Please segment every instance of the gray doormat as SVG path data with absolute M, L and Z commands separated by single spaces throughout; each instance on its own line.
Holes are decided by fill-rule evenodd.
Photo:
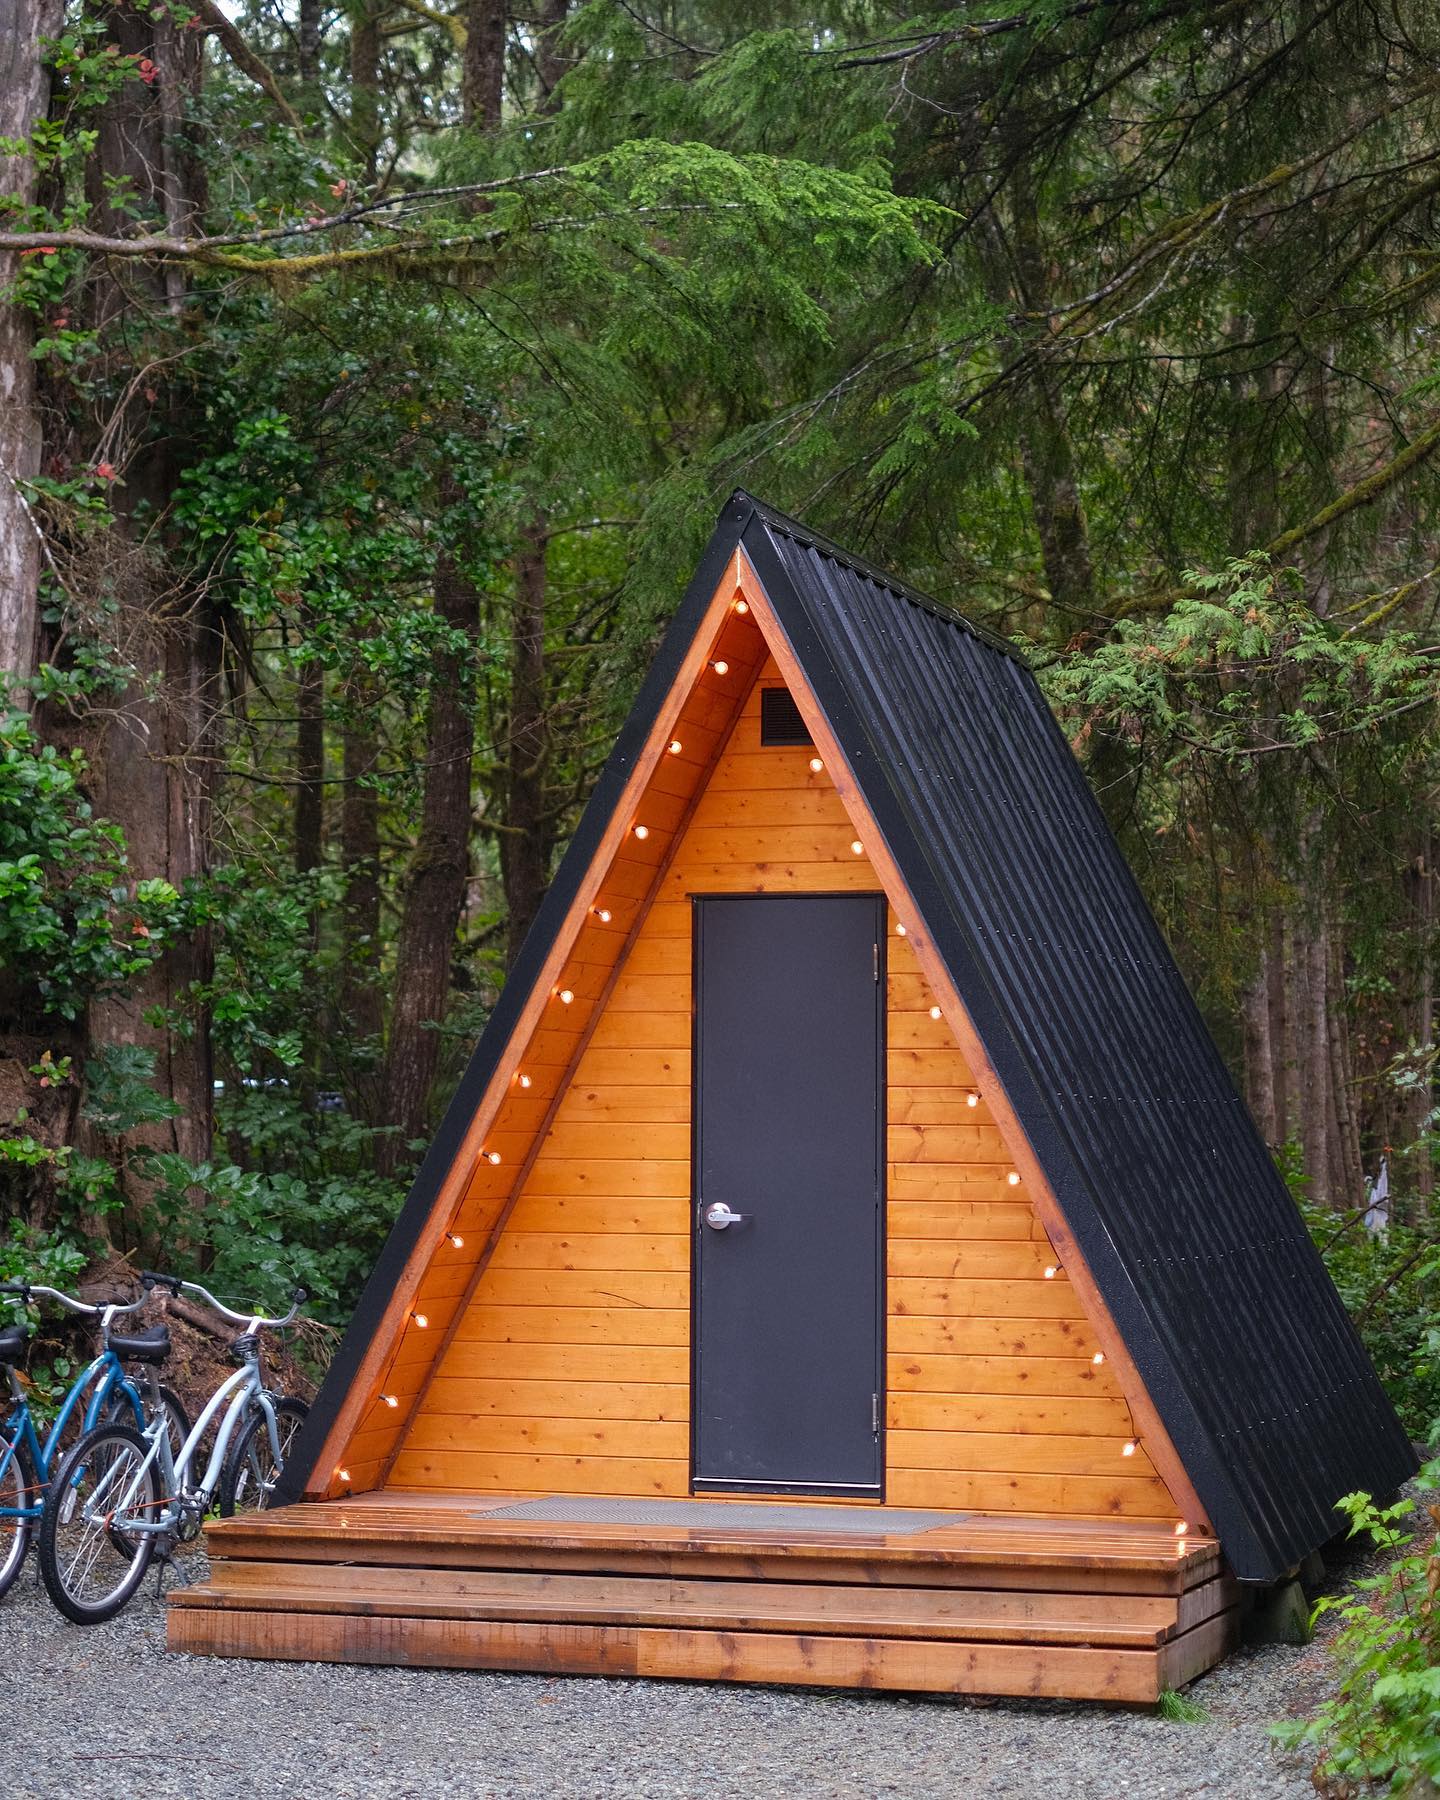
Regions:
M 565 1524 L 659 1525 L 711 1529 L 856 1533 L 875 1536 L 919 1533 L 958 1522 L 964 1514 L 886 1508 L 590 1497 L 554 1497 L 518 1502 L 474 1515 L 485 1519 L 538 1521 Z

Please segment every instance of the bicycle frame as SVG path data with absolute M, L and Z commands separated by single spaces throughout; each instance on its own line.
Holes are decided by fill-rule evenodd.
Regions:
M 143 1433 L 150 1447 L 118 1500 L 100 1485 L 86 1504 L 85 1515 L 92 1518 L 97 1505 L 116 1518 L 125 1534 L 165 1535 L 172 1531 L 190 1507 L 203 1514 L 217 1489 L 237 1424 L 252 1402 L 261 1405 L 275 1456 L 281 1456 L 273 1400 L 261 1381 L 258 1356 L 229 1376 L 209 1399 L 177 1456 L 172 1452 L 163 1416 L 156 1417 Z M 157 1464 L 165 1497 L 155 1519 L 130 1517 L 148 1470 Z M 188 1478 L 205 1432 L 223 1408 L 224 1414 L 200 1485 L 192 1486 Z
M 42 1487 L 47 1483 L 62 1434 L 87 1390 L 93 1388 L 83 1416 L 82 1430 L 88 1431 L 97 1423 L 117 1390 L 129 1404 L 136 1426 L 143 1426 L 144 1412 L 139 1393 L 126 1374 L 116 1354 L 107 1348 L 98 1354 L 72 1384 L 43 1444 L 36 1430 L 31 1410 L 14 1369 L 9 1370 L 11 1405 L 4 1436 L 0 1438 L 0 1477 L 14 1459 L 17 1444 L 24 1443 Z M 0 1507 L 0 1519 L 40 1520 L 43 1495 L 32 1505 L 20 1508 Z

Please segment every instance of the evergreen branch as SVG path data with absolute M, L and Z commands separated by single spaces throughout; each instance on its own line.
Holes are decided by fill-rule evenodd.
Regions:
M 1359 507 L 1371 504 L 1399 479 L 1432 454 L 1440 444 L 1440 420 L 1436 420 L 1430 427 L 1413 440 L 1389 462 L 1351 487 L 1307 521 L 1282 534 L 1265 547 L 1265 553 L 1274 561 L 1284 557 L 1302 542 L 1320 532 Z
M 236 27 L 214 0 L 194 0 L 196 10 L 209 32 L 216 36 L 232 62 L 269 96 L 287 124 L 299 135 L 303 135 L 303 123 L 285 97 L 275 76 L 266 63 L 252 50 Z M 401 0 L 406 4 L 412 4 L 415 0 Z
M 186 238 L 157 234 L 126 238 L 75 228 L 64 228 L 48 231 L 0 232 L 0 249 L 17 251 L 74 248 L 98 254 L 131 257 L 157 256 L 213 261 L 212 252 L 260 246 L 326 233 L 394 209 L 412 208 L 445 200 L 501 192 L 542 181 L 575 175 L 573 168 L 558 166 L 479 182 L 439 188 L 423 188 L 354 205 L 339 212 L 312 219 L 246 233 L 217 234 Z
M 398 0 L 398 4 L 420 18 L 443 27 L 449 34 L 456 50 L 463 53 L 468 41 L 468 31 L 464 20 L 457 14 L 446 13 L 425 3 L 425 0 Z

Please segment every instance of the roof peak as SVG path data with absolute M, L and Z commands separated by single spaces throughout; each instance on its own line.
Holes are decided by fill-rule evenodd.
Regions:
M 724 512 L 742 508 L 759 517 L 766 527 L 824 556 L 908 603 L 965 632 L 1028 668 L 1028 658 L 1017 645 L 964 615 L 958 609 L 906 583 L 869 560 L 844 549 L 806 523 L 764 501 L 739 486 L 731 494 Z

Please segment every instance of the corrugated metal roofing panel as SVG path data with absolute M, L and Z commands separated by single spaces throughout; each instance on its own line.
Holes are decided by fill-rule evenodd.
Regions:
M 1022 659 L 1004 645 L 757 504 L 741 536 L 954 980 L 1142 1376 L 1238 1573 L 1257 1580 L 1280 1574 L 1337 1530 L 1334 1500 L 1355 1488 L 1388 1489 L 1413 1472 L 1415 1455 L 1044 696 Z

